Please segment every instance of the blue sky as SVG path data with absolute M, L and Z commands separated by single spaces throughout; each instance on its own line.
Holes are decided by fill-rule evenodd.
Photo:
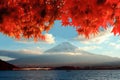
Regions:
M 36 53 L 40 54 L 39 53 L 44 51 L 55 46 L 56 45 L 61 43 L 64 42 L 68 41 L 69 42 L 83 50 L 96 54 L 100 54 L 105 55 L 116 57 L 120 57 L 120 36 L 114 36 L 111 32 L 111 28 L 110 28 L 106 30 L 101 31 L 99 34 L 94 37 L 92 35 L 90 39 L 86 39 L 82 36 L 78 35 L 76 31 L 75 32 L 75 28 L 69 26 L 67 27 L 63 27 L 60 22 L 61 21 L 56 21 L 52 29 L 47 33 L 46 34 L 48 40 L 46 41 L 40 41 L 36 42 L 32 41 L 22 40 L 18 41 L 12 38 L 8 37 L 7 36 L 2 34 L 1 32 L 0 35 L 0 50 L 21 51 L 28 51 Z

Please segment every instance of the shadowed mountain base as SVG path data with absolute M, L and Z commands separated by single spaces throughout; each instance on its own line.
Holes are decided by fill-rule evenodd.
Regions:
M 14 68 L 18 68 L 17 67 L 4 61 L 0 60 L 0 70 L 13 70 Z

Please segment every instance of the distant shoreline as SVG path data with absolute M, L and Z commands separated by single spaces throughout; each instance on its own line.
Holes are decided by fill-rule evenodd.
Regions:
M 44 71 L 53 70 L 69 70 L 67 71 L 72 70 L 120 70 L 120 67 L 81 67 L 83 68 L 79 67 L 75 67 L 67 66 L 63 66 L 61 67 L 48 68 L 33 68 L 35 67 L 31 68 L 27 67 L 29 68 L 13 68 L 14 71 L 22 71 L 20 70 L 24 71 L 25 69 L 25 71 L 36 70 L 36 71 L 41 70 L 46 70 Z

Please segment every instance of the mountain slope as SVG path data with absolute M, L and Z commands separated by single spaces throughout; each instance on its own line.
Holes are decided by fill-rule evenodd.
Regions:
M 17 67 L 4 61 L 0 60 L 0 70 L 14 70 L 12 69 Z
M 65 66 L 69 65 L 78 66 L 85 66 L 96 65 L 109 62 L 113 62 L 120 61 L 120 59 L 118 59 L 106 56 L 98 55 L 76 55 L 72 56 L 74 55 L 60 54 L 56 54 L 52 55 L 43 55 L 35 57 L 23 58 L 11 61 L 9 62 L 16 65 L 27 65 L 25 66 L 30 65 L 35 65 L 39 66 L 38 65 L 42 67 L 51 66 Z

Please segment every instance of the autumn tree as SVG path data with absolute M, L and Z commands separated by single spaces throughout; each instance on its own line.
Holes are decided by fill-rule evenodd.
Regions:
M 34 38 L 34 40 L 43 39 L 45 38 L 43 33 L 44 31 L 48 32 L 52 27 L 54 23 L 55 20 L 60 20 L 62 25 L 65 26 L 70 26 L 75 28 L 79 35 L 80 34 L 85 35 L 85 37 L 89 37 L 90 34 L 95 34 L 99 32 L 99 28 L 102 27 L 105 29 L 108 27 L 108 22 L 113 28 L 112 32 L 116 35 L 119 34 L 120 34 L 120 0 L 0 0 L 0 32 L 7 35 L 11 37 L 16 37 L 14 38 L 19 39 L 23 37 L 28 39 L 30 38 Z

